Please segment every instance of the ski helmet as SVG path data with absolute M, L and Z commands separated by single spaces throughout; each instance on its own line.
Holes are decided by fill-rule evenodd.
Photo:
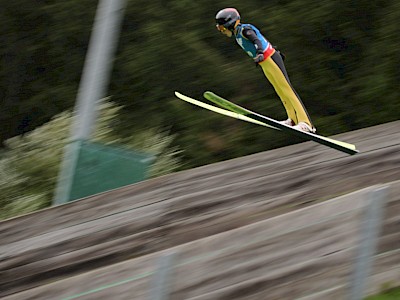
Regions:
M 223 31 L 224 28 L 233 31 L 237 24 L 239 23 L 240 19 L 240 15 L 238 11 L 234 8 L 227 8 L 220 10 L 216 15 L 216 21 L 218 30 Z

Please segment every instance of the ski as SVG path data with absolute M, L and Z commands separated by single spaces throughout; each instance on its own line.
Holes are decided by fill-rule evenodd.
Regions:
M 238 119 L 252 123 L 264 126 L 278 130 L 280 130 L 272 126 L 268 125 L 264 123 L 250 118 L 242 114 L 237 113 L 230 110 L 226 110 L 200 101 L 189 97 L 182 94 L 178 92 L 175 92 L 175 95 L 180 99 L 195 105 L 209 110 L 223 115 Z
M 175 95 L 180 99 L 190 103 L 215 112 L 224 115 L 263 126 L 278 130 L 281 130 L 289 134 L 297 136 L 306 140 L 310 140 L 348 154 L 353 155 L 359 153 L 355 146 L 351 144 L 324 137 L 316 134 L 300 131 L 273 119 L 251 111 L 227 100 L 211 92 L 205 92 L 204 97 L 214 103 L 221 107 L 217 107 L 194 99 L 175 91 Z

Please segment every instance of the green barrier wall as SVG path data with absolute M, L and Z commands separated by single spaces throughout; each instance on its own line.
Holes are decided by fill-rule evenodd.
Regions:
M 132 151 L 110 146 L 84 141 L 81 145 L 74 175 L 68 201 L 74 200 L 98 193 L 117 188 L 144 180 L 146 178 L 149 167 L 155 158 L 151 155 Z

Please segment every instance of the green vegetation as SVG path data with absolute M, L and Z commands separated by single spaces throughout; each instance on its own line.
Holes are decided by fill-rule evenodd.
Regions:
M 398 288 L 394 288 L 387 291 L 378 295 L 371 296 L 366 298 L 365 300 L 396 300 L 400 299 L 400 287 Z
M 175 99 L 174 90 L 200 99 L 204 91 L 211 90 L 246 107 L 278 119 L 286 117 L 283 107 L 262 73 L 232 40 L 215 31 L 214 16 L 223 4 L 211 0 L 197 1 L 176 0 L 166 1 L 128 0 L 109 92 L 115 102 L 124 106 L 117 130 L 131 135 L 149 128 L 169 128 L 172 134 L 178 134 L 173 143 L 185 150 L 184 156 L 186 168 L 241 156 L 293 143 L 288 137 L 250 124 L 245 124 L 196 109 Z M 400 108 L 398 82 L 400 70 L 398 23 L 400 16 L 400 2 L 393 0 L 361 1 L 321 0 L 317 4 L 310 0 L 277 1 L 245 1 L 231 0 L 229 5 L 238 8 L 242 15 L 242 21 L 256 24 L 272 43 L 280 48 L 287 56 L 286 66 L 293 85 L 299 93 L 320 133 L 330 135 L 398 119 Z M 0 0 L 2 8 L 0 14 L 0 30 L 2 38 L 0 80 L 2 104 L 0 136 L 1 140 L 34 129 L 74 104 L 96 7 L 98 0 L 60 1 Z
M 65 112 L 54 117 L 51 121 L 27 134 L 7 140 L 7 150 L 3 152 L 0 161 L 0 220 L 50 206 L 58 175 L 63 150 L 69 138 L 70 126 L 72 120 L 71 112 Z M 151 177 L 159 176 L 170 173 L 181 167 L 180 151 L 176 146 L 171 146 L 174 136 L 165 131 L 154 129 L 149 129 L 132 136 L 124 136 L 112 129 L 112 125 L 118 118 L 118 114 L 122 107 L 118 106 L 111 102 L 104 101 L 99 108 L 99 117 L 93 140 L 105 144 L 113 144 L 128 149 L 137 150 L 155 155 L 156 159 L 149 172 Z

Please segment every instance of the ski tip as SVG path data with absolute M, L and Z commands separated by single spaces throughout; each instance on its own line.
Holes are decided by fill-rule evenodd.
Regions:
M 222 102 L 231 102 L 218 95 L 213 92 L 209 91 L 205 91 L 203 94 L 203 96 L 204 98 L 213 102 L 217 102 L 215 101 Z
M 177 91 L 174 92 L 174 93 L 176 97 L 181 99 L 185 97 L 188 97 L 186 96 L 181 93 Z
M 210 91 L 206 91 L 203 93 L 203 97 L 209 100 L 209 97 L 215 96 L 216 95 L 212 92 Z

